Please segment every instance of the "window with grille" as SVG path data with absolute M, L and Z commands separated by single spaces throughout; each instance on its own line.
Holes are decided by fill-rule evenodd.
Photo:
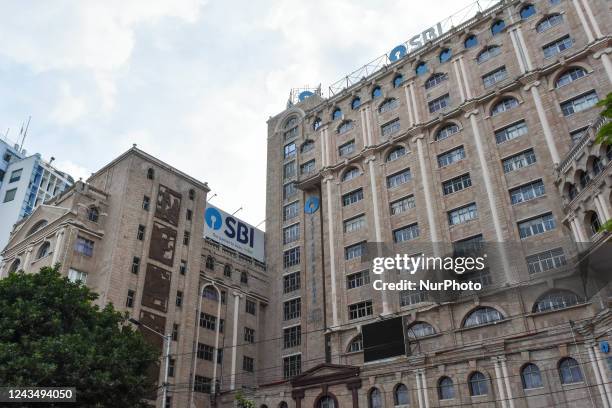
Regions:
M 393 231 L 394 242 L 397 243 L 408 241 L 418 238 L 420 234 L 418 223 L 412 224 Z
M 284 251 L 283 258 L 283 263 L 285 268 L 286 268 L 297 265 L 300 263 L 300 247 L 296 247 L 291 249 Z
M 300 289 L 301 281 L 300 272 L 294 272 L 283 276 L 283 285 L 284 293 L 289 293 L 294 291 Z
M 301 354 L 295 354 L 297 355 L 288 356 L 283 358 L 283 375 L 285 379 L 291 378 L 300 374 L 301 372 Z
M 283 231 L 283 242 L 284 244 L 288 244 L 292 242 L 294 242 L 300 239 L 300 228 L 299 223 L 284 228 Z
M 462 175 L 446 181 L 442 183 L 443 190 L 443 194 L 446 195 L 454 193 L 462 190 L 471 186 L 472 185 L 471 180 L 469 173 L 467 173 Z
M 413 195 L 408 196 L 400 199 L 390 203 L 390 209 L 391 215 L 395 215 L 403 213 L 407 211 L 412 208 L 416 208 L 415 199 Z
M 298 346 L 301 344 L 301 326 L 298 325 L 283 329 L 283 348 L 290 348 Z
M 597 95 L 595 91 L 590 91 L 590 92 L 574 98 L 561 104 L 561 109 L 565 117 L 573 114 L 579 112 L 583 111 L 591 107 L 596 105 L 599 100 Z
M 283 312 L 284 320 L 290 320 L 295 319 L 300 317 L 301 313 L 301 298 L 296 298 L 287 301 L 283 303 Z
M 366 223 L 365 215 L 361 214 L 363 215 L 360 215 L 344 221 L 343 223 L 343 227 L 344 233 L 349 233 L 358 231 L 365 227 Z
M 342 202 L 343 206 L 348 206 L 355 203 L 360 201 L 364 199 L 363 189 L 360 188 L 351 192 L 347 193 L 342 196 Z
M 545 194 L 545 189 L 542 180 L 537 180 L 521 186 L 520 186 L 510 190 L 510 196 L 512 205 L 520 203 L 534 199 L 541 196 Z
M 563 248 L 557 248 L 534 254 L 526 257 L 526 261 L 529 274 L 534 274 L 561 267 L 566 265 L 567 263 Z
M 351 289 L 363 286 L 364 285 L 370 283 L 370 278 L 368 269 L 360 272 L 350 274 L 346 276 L 347 282 L 347 289 Z
M 349 320 L 352 320 L 372 315 L 373 311 L 372 300 L 366 300 L 368 301 L 359 302 L 348 306 L 348 310 Z
M 411 171 L 409 168 L 401 171 L 397 173 L 387 176 L 387 188 L 394 188 L 406 183 L 411 180 Z
M 531 236 L 538 235 L 554 229 L 556 226 L 552 213 L 548 213 L 543 215 L 532 218 L 528 220 L 524 221 L 518 223 L 519 234 L 521 239 L 527 238 Z
M 439 167 L 444 167 L 464 159 L 466 156 L 465 150 L 463 146 L 458 147 L 453 149 L 447 152 L 441 154 L 437 156 L 437 159 Z
M 495 135 L 496 143 L 499 144 L 519 137 L 527 133 L 528 128 L 524 120 L 516 123 L 496 131 L 495 130 Z
M 533 149 L 529 149 L 509 157 L 502 160 L 502 162 L 504 173 L 509 173 L 536 163 L 536 157 Z

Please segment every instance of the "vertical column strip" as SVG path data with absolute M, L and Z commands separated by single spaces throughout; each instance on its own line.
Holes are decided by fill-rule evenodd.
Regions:
M 465 93 L 463 87 L 462 80 L 459 72 L 459 68 L 457 60 L 453 60 L 452 62 L 453 70 L 455 74 L 460 92 L 461 98 L 461 102 L 464 102 L 466 99 Z
M 471 86 L 469 79 L 469 77 L 465 68 L 465 65 L 463 61 L 463 57 L 458 58 L 461 70 L 466 91 L 466 95 L 468 99 L 472 99 Z
M 500 395 L 500 399 L 502 404 L 502 408 L 508 408 L 505 390 L 505 386 L 503 382 L 502 375 L 499 362 L 496 356 L 493 360 L 497 386 Z
M 235 390 L 236 380 L 237 347 L 238 337 L 238 323 L 239 311 L 240 297 L 241 295 L 237 292 L 233 292 L 234 300 L 233 330 L 232 337 L 232 351 L 231 362 L 230 385 L 230 390 Z M 212 363 L 216 364 L 216 361 Z
M 329 244 L 330 274 L 332 312 L 332 323 L 333 327 L 338 326 L 337 299 L 336 286 L 335 244 L 333 220 L 333 210 L 332 188 L 331 184 L 333 179 L 329 176 L 325 178 L 327 198 L 327 208 Z
M 578 1 L 579 0 L 572 0 L 572 2 L 579 18 L 580 22 L 584 29 L 587 36 L 588 40 L 589 43 L 593 41 L 594 41 L 594 36 L 590 28 L 587 23 L 586 18 L 582 9 Z
M 589 4 L 587 0 L 582 0 L 583 5 L 590 20 L 596 35 L 598 39 L 599 38 L 603 37 L 602 31 L 600 29 L 599 25 Z
M 556 146 L 550 125 L 545 112 L 539 92 L 538 88 L 539 82 L 535 82 L 530 88 L 537 112 L 544 134 L 548 148 L 554 163 L 556 166 L 560 161 L 560 156 Z
M 423 134 L 416 137 L 417 148 L 421 178 L 425 195 L 427 215 L 430 228 L 430 238 L 434 246 L 434 250 L 437 246 L 435 244 L 439 242 L 437 223 L 434 214 L 433 204 L 434 200 L 431 194 L 430 185 L 429 187 L 430 178 L 427 171 L 423 146 Z

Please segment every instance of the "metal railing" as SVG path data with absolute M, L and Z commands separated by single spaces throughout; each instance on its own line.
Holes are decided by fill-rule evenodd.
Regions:
M 556 171 L 558 176 L 562 174 L 567 170 L 574 159 L 585 147 L 590 140 L 594 140 L 600 128 L 610 120 L 603 117 L 599 117 L 595 122 L 589 125 L 585 133 L 582 138 L 578 140 L 572 148 L 566 155 L 557 167 Z

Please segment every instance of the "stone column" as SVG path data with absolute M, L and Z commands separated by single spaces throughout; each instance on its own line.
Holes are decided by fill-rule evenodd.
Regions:
M 601 207 L 601 209 L 603 214 L 602 214 L 605 219 L 601 221 L 605 222 L 611 218 L 612 218 L 609 208 L 608 209 L 609 204 L 602 194 L 600 192 L 595 198 L 596 202 L 598 199 Z
M 64 233 L 64 228 L 61 229 L 61 230 L 57 232 L 56 237 L 56 241 L 53 254 L 52 261 L 52 266 L 54 266 L 59 260 L 60 251 L 62 246 L 63 239 Z
M 554 164 L 558 165 L 560 161 L 560 156 L 555 143 L 552 130 L 544 109 L 538 87 L 540 84 L 539 80 L 525 86 L 525 90 L 530 90 L 534 101 L 539 120 L 541 124 L 544 134 L 546 143 Z
M 367 121 L 366 115 L 367 115 L 366 109 L 367 108 L 363 107 L 360 110 L 361 125 L 362 131 L 362 137 L 364 148 L 368 146 L 369 146 L 368 130 Z
M 236 372 L 237 349 L 238 337 L 238 324 L 239 310 L 240 298 L 243 296 L 237 292 L 233 292 L 234 300 L 233 332 L 232 335 L 232 350 L 231 363 L 230 386 L 230 390 L 235 390 Z M 216 360 L 212 363 L 216 365 Z
M 605 396 L 607 400 L 610 407 L 612 407 L 612 387 L 607 377 L 608 372 L 604 364 L 606 357 L 596 344 L 593 344 L 594 353 L 596 358 L 597 364 L 599 368 L 602 378 L 602 380 L 605 392 Z
M 514 408 L 514 402 L 513 395 L 511 387 L 510 378 L 507 367 L 506 360 L 506 358 L 507 357 L 503 356 L 498 358 L 500 362 L 503 376 L 505 385 L 506 387 L 507 395 L 509 406 L 510 408 Z
M 24 258 L 23 268 L 24 272 L 28 272 L 30 264 L 31 255 L 33 250 L 33 247 L 28 247 L 26 251 L 25 260 Z
M 218 357 L 219 343 L 220 332 L 221 312 L 221 291 L 213 282 L 212 286 L 216 289 L 218 298 L 217 306 L 217 310 L 215 330 L 215 344 L 213 352 L 213 374 L 211 388 L 211 394 L 215 395 L 217 388 L 216 384 L 217 380 Z M 234 326 L 235 328 L 237 319 L 238 318 L 234 317 Z M 234 347 L 236 347 L 237 343 L 234 343 Z M 236 305 L 235 310 L 236 312 Z
M 335 249 L 334 226 L 333 219 L 334 221 L 333 209 L 332 186 L 333 177 L 329 175 L 323 179 L 326 186 L 327 204 L 327 215 L 329 247 L 330 271 L 331 298 L 332 314 L 332 326 L 334 327 L 338 326 L 337 298 L 336 287 L 336 270 Z
M 429 402 L 428 389 L 425 373 L 425 369 L 420 369 L 419 371 L 421 378 L 421 382 L 423 391 L 423 395 L 424 403 L 425 408 L 430 408 Z
M 351 391 L 352 404 L 352 408 L 359 408 L 359 402 L 358 391 L 362 384 L 360 379 L 356 380 L 358 381 L 352 381 L 346 384 L 348 390 Z M 338 408 L 340 407 L 335 407 Z
M 519 49 L 518 41 L 516 37 L 516 33 L 515 29 L 511 29 L 509 32 L 509 36 L 516 54 L 518 63 L 522 73 L 524 73 L 527 71 L 527 67 L 523 56 L 521 53 L 522 51 L 520 47 Z
M 497 357 L 493 357 L 492 360 L 494 364 L 494 368 L 496 379 L 497 386 L 499 391 L 502 408 L 508 408 L 505 390 L 505 386 L 503 382 L 501 369 L 500 364 Z
M 588 16 L 597 37 L 598 38 L 602 38 L 603 34 L 596 19 L 592 10 L 587 0 L 582 0 L 583 5 L 587 15 Z
M 458 59 L 453 59 L 452 62 L 453 70 L 455 74 L 460 92 L 461 98 L 461 102 L 465 102 L 466 98 L 461 77 L 459 70 L 460 69 Z
M 423 408 L 425 407 L 423 399 L 421 383 L 420 373 L 417 369 L 416 374 L 416 384 L 417 390 L 416 388 L 417 393 L 419 408 Z
M 430 229 L 430 238 L 434 246 L 434 251 L 437 247 L 437 243 L 439 242 L 438 229 L 433 207 L 434 199 L 431 192 L 429 183 L 431 179 L 426 166 L 425 156 L 423 144 L 424 135 L 420 134 L 415 138 L 417 146 L 417 151 L 421 176 L 421 180 L 423 184 L 428 221 Z
M 463 57 L 459 57 L 458 59 L 463 77 L 464 82 L 466 91 L 466 95 L 468 99 L 472 99 L 471 86 L 467 73 L 463 59 Z
M 305 395 L 304 390 L 303 390 L 299 389 L 301 390 L 296 390 L 292 391 L 292 397 L 294 400 L 296 404 L 296 408 L 301 408 L 301 402 Z
M 592 368 L 595 378 L 595 382 L 601 398 L 602 402 L 603 408 L 608 408 L 610 407 L 606 393 L 606 391 L 603 385 L 604 380 L 602 378 L 602 374 L 600 370 L 596 361 L 597 358 L 593 349 L 593 343 L 584 345 L 587 349 Z M 586 373 L 582 374 L 586 376 Z
M 585 16 L 581 7 L 579 3 L 579 0 L 572 0 L 572 2 L 579 18 L 581 24 L 587 36 L 588 40 L 589 43 L 593 41 L 594 41 L 594 36 L 590 28 L 587 23 Z
M 372 127 L 370 118 L 371 116 L 371 108 L 368 104 L 365 109 L 365 113 L 366 125 L 367 131 L 368 145 L 372 145 L 374 144 L 373 140 Z
M 406 104 L 409 118 L 408 128 L 414 126 L 415 122 L 413 114 L 412 106 L 411 91 L 410 93 L 409 83 L 406 83 L 403 87 L 405 95 L 406 100 Z

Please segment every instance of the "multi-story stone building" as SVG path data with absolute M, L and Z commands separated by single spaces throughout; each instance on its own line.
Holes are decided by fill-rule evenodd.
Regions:
M 170 349 L 168 399 L 164 405 L 161 388 L 156 396 L 158 407 L 209 406 L 218 392 L 256 385 L 255 370 L 259 363 L 258 339 L 262 335 L 265 311 L 269 302 L 267 291 L 269 284 L 264 264 L 217 242 L 204 238 L 205 211 L 208 186 L 134 147 L 95 173 L 85 182 L 79 181 L 60 195 L 38 206 L 31 215 L 16 225 L 4 250 L 0 276 L 12 271 L 36 272 L 42 267 L 61 263 L 61 272 L 73 281 L 81 280 L 99 294 L 99 305 L 111 303 L 148 327 L 171 337 Z M 140 325 L 147 339 L 162 350 L 163 338 Z M 163 382 L 164 371 L 158 365 L 152 373 L 160 386 Z
M 612 158 L 609 146 L 594 144 L 595 132 L 601 124 L 596 102 L 612 91 L 610 3 L 603 0 L 536 0 L 532 1 L 502 1 L 449 31 L 432 37 L 422 47 L 404 55 L 407 47 L 395 49 L 375 73 L 365 76 L 353 73 L 345 78 L 346 87 L 325 98 L 316 93 L 296 101 L 268 121 L 266 246 L 267 268 L 272 284 L 266 326 L 261 352 L 268 357 L 258 365 L 259 389 L 252 395 L 259 407 L 455 407 L 459 406 L 514 407 L 612 407 L 612 359 L 608 351 L 612 324 L 609 282 L 610 235 L 598 228 L 611 214 Z M 404 276 L 396 272 L 375 276 L 362 256 L 373 247 L 365 243 L 382 243 L 396 253 L 441 255 L 465 247 L 497 249 L 499 255 L 487 270 L 469 278 L 485 288 L 445 301 L 436 300 L 431 293 L 408 291 L 376 291 L 370 284 L 376 279 L 395 282 Z M 589 279 L 576 280 L 575 269 L 581 269 Z

